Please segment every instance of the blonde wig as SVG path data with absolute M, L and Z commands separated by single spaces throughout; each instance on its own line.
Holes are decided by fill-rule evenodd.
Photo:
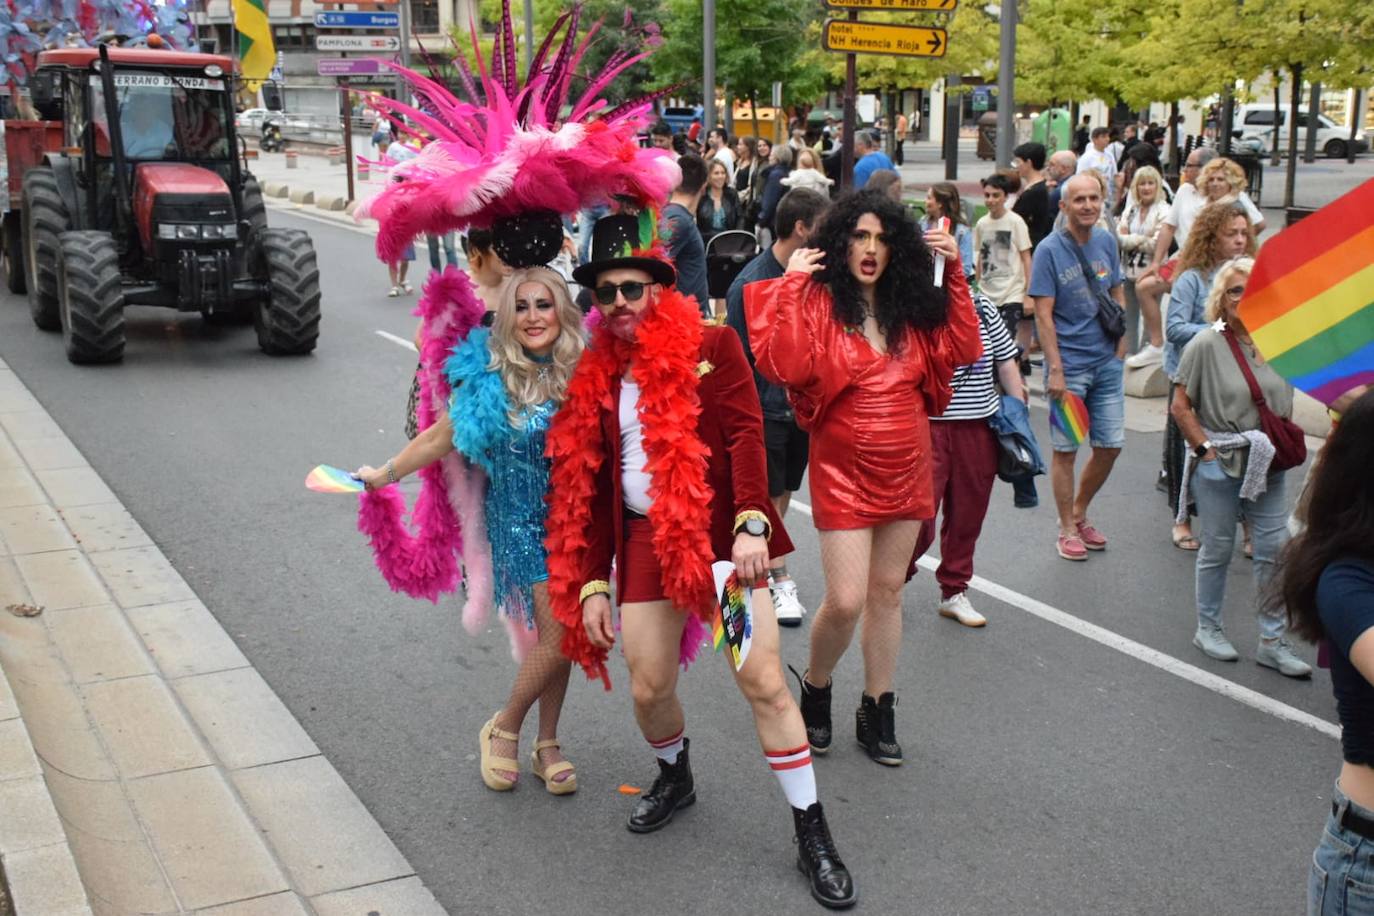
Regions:
M 1248 279 L 1254 264 L 1254 258 L 1243 256 L 1228 260 L 1217 271 L 1208 294 L 1205 305 L 1205 321 L 1212 323 L 1225 316 L 1224 304 L 1227 288 L 1233 284 L 1237 276 Z
M 568 382 L 582 354 L 585 344 L 582 313 L 572 300 L 565 281 L 557 272 L 545 267 L 533 267 L 514 271 L 499 292 L 489 345 L 491 356 L 488 369 L 500 373 L 511 403 L 509 418 L 513 427 L 522 427 L 528 410 L 549 400 L 562 403 Z M 545 286 L 552 296 L 559 325 L 559 333 L 553 344 L 549 362 L 535 361 L 526 353 L 516 337 L 516 291 L 521 285 L 531 282 Z

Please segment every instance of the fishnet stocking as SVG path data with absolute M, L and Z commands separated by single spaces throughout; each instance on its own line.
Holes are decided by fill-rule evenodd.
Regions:
M 538 740 L 556 739 L 559 719 L 570 675 L 570 663 L 560 650 L 563 628 L 552 616 L 546 584 L 540 582 L 534 586 L 533 593 L 538 640 L 519 667 L 506 704 L 496 717 L 497 727 L 518 734 L 529 710 L 537 701 L 539 705 Z M 494 739 L 491 747 L 496 756 L 518 759 L 516 742 Z M 547 748 L 540 753 L 541 769 L 563 759 L 559 748 Z M 572 773 L 562 773 L 554 781 L 561 782 L 571 777 Z M 517 774 L 498 770 L 507 779 L 514 779 Z

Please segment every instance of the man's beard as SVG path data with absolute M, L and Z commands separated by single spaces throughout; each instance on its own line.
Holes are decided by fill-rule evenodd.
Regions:
M 603 313 L 603 317 L 608 328 L 615 337 L 629 343 L 634 343 L 638 327 L 646 315 L 648 308 L 636 313 L 627 308 L 617 308 L 608 313 Z

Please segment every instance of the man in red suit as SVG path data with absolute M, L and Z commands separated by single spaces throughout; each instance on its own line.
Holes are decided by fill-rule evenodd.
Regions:
M 659 774 L 629 817 L 629 830 L 643 834 L 659 829 L 696 799 L 676 681 L 680 662 L 692 659 L 707 629 L 723 617 L 711 569 L 712 561 L 731 560 L 742 584 L 766 583 L 770 554 L 786 554 L 793 549 L 768 497 L 761 413 L 750 367 L 737 336 L 729 327 L 703 326 L 696 304 L 675 289 L 675 269 L 640 233 L 654 223 L 628 214 L 600 219 L 594 230 L 591 260 L 574 273 L 575 280 L 592 290 L 602 320 L 568 387 L 568 394 L 547 435 L 552 467 L 547 528 L 549 588 L 555 614 L 565 627 L 565 654 L 610 685 L 604 662 L 615 639 L 609 580 L 614 559 L 621 634 L 638 724 L 658 760 Z M 740 666 L 731 665 L 737 685 L 751 705 L 762 748 L 793 809 L 799 868 L 809 879 L 813 897 L 828 908 L 850 907 L 857 899 L 851 878 L 835 849 L 817 793 L 805 726 L 782 676 L 778 629 L 766 586 L 752 590 L 752 646 Z

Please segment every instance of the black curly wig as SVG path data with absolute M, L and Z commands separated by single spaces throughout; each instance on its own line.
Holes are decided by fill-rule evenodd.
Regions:
M 832 295 L 834 317 L 845 325 L 862 326 L 866 308 L 859 282 L 848 268 L 848 255 L 852 232 L 865 212 L 874 214 L 882 224 L 884 239 L 890 250 L 890 260 L 876 284 L 876 320 L 893 353 L 900 349 L 904 335 L 899 332 L 904 326 L 916 331 L 934 329 L 947 321 L 946 293 L 933 285 L 934 260 L 919 227 L 906 208 L 882 192 L 861 190 L 841 197 L 829 208 L 811 244 L 825 253 L 824 266 L 814 278 L 828 287 Z

